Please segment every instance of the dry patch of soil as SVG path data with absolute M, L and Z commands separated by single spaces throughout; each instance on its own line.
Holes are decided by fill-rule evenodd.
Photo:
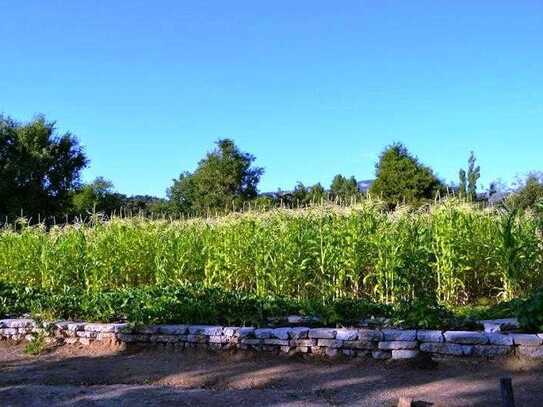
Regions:
M 513 358 L 494 361 L 444 359 L 432 364 L 415 362 L 397 361 L 386 362 L 362 359 L 334 361 L 282 357 L 262 354 L 196 351 L 140 350 L 121 352 L 98 346 L 64 346 L 52 349 L 38 357 L 27 356 L 22 352 L 23 346 L 0 342 L 0 406 L 80 405 L 91 406 L 144 405 L 148 406 L 185 405 L 286 405 L 291 406 L 314 405 L 396 405 L 398 397 L 411 397 L 440 406 L 499 405 L 500 399 L 498 384 L 500 376 L 512 376 L 517 406 L 543 405 L 543 363 L 525 362 Z

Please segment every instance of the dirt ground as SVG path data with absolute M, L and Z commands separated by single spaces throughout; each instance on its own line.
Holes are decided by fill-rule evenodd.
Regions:
M 543 363 L 525 362 L 513 358 L 493 361 L 445 359 L 432 363 L 397 361 L 382 362 L 364 359 L 329 361 L 246 353 L 234 353 L 197 351 L 139 350 L 122 353 L 98 346 L 85 347 L 65 346 L 52 349 L 38 357 L 24 355 L 22 346 L 1 342 L 0 347 L 0 406 L 140 406 L 248 405 L 298 406 L 313 405 L 373 405 L 395 406 L 399 397 L 410 397 L 440 406 L 499 405 L 500 397 L 498 382 L 500 377 L 512 376 L 517 406 L 543 406 Z

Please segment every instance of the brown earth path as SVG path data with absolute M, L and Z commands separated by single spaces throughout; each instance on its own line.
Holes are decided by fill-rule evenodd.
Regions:
M 543 363 L 525 362 L 513 358 L 494 361 L 446 359 L 440 360 L 435 364 L 393 361 L 386 362 L 363 359 L 336 361 L 311 360 L 245 353 L 214 353 L 203 351 L 142 350 L 122 353 L 101 347 L 62 346 L 35 357 L 24 355 L 22 345 L 12 345 L 2 342 L 0 346 L 0 406 L 152 406 L 247 405 L 292 406 L 321 405 L 394 406 L 399 397 L 410 397 L 443 406 L 499 405 L 500 397 L 498 382 L 501 376 L 512 376 L 517 406 L 543 406 Z

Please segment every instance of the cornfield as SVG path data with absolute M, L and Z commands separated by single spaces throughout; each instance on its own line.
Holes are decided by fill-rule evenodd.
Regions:
M 532 213 L 481 208 L 451 199 L 420 210 L 401 208 L 393 212 L 386 212 L 380 203 L 369 199 L 349 207 L 328 205 L 296 210 L 278 209 L 265 212 L 254 211 L 217 218 L 178 221 L 117 218 L 83 224 L 57 226 L 47 230 L 42 226 L 11 226 L 0 230 L 0 280 L 58 292 L 69 288 L 89 292 L 132 287 L 194 283 L 253 293 L 259 296 L 281 296 L 297 299 L 365 299 L 388 304 L 430 296 L 445 305 L 471 304 L 483 299 L 501 300 L 522 296 L 543 284 L 543 249 L 540 222 Z

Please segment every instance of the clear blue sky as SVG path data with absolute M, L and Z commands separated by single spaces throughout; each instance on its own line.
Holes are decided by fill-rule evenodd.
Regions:
M 392 141 L 401 141 L 443 179 L 456 181 L 458 168 L 466 163 L 470 150 L 475 150 L 482 169 L 482 185 L 498 177 L 508 181 L 530 170 L 543 170 L 543 1 L 536 0 L 320 1 L 97 1 L 0 0 L 0 111 L 24 122 L 39 112 L 57 121 L 60 130 L 70 130 L 79 137 L 92 162 L 84 174 L 85 181 L 101 175 L 111 179 L 119 192 L 163 195 L 172 178 L 184 170 L 192 170 L 217 138 L 232 137 L 242 149 L 257 155 L 257 164 L 266 167 L 260 190 L 290 189 L 296 181 L 328 184 L 337 172 L 363 179 L 372 178 L 378 153 Z

